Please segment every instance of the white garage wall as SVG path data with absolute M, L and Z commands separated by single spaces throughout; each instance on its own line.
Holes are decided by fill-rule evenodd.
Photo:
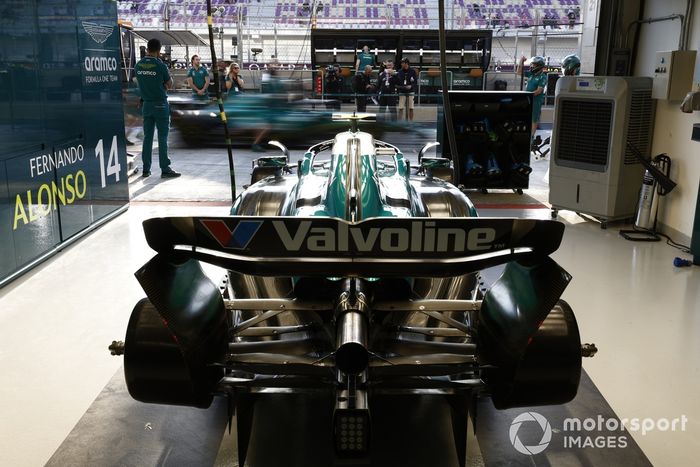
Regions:
M 682 113 L 679 109 L 680 102 L 657 100 L 657 106 L 652 150 L 654 155 L 663 152 L 668 153 L 672 160 L 672 179 L 678 183 L 678 187 L 666 198 L 662 206 L 659 220 L 663 230 L 672 235 L 680 233 L 680 238 L 673 238 L 687 243 L 691 235 L 698 192 L 700 188 L 700 142 L 691 141 L 692 125 L 700 122 L 700 110 L 690 114 Z M 638 76 L 653 76 L 655 51 L 677 50 L 680 32 L 680 20 L 675 20 L 641 25 L 639 42 L 634 73 Z M 686 0 L 647 1 L 643 18 L 659 17 L 674 14 L 685 14 Z M 693 50 L 700 50 L 700 2 L 696 2 L 692 21 L 688 49 Z M 700 59 L 696 63 L 694 81 L 696 88 L 700 82 Z

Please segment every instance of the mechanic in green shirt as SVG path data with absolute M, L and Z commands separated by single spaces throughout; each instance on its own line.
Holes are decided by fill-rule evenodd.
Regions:
M 151 176 L 152 149 L 154 129 L 158 128 L 159 158 L 159 164 L 162 172 L 161 177 L 166 178 L 178 177 L 182 175 L 170 168 L 170 161 L 168 157 L 168 137 L 170 120 L 169 107 L 166 90 L 172 89 L 173 81 L 165 64 L 158 58 L 161 47 L 160 40 L 152 39 L 147 42 L 147 54 L 135 66 L 135 73 L 141 96 L 144 131 L 142 154 L 143 169 L 142 176 L 146 177 Z
M 191 59 L 192 66 L 189 70 L 187 76 L 187 84 L 191 87 L 193 96 L 200 99 L 209 99 L 208 91 L 210 80 L 208 71 L 205 66 L 200 64 L 200 57 L 197 55 L 193 55 Z
M 522 55 L 519 65 L 519 74 L 523 74 L 528 78 L 526 91 L 532 92 L 534 97 L 533 102 L 532 129 L 531 138 L 533 140 L 540 121 L 542 108 L 545 98 L 545 89 L 547 85 L 547 75 L 544 71 L 545 63 L 545 59 L 540 56 L 535 56 L 530 59 L 530 72 L 524 72 L 524 64 L 526 57 Z
M 357 56 L 355 74 L 362 73 L 367 65 L 374 67 L 375 58 L 373 54 L 369 52 L 369 47 L 365 45 L 362 50 Z

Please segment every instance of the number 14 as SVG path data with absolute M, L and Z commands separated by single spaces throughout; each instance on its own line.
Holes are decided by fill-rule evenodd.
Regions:
M 118 161 L 118 149 L 117 136 L 114 134 L 112 141 L 106 168 L 105 168 L 103 139 L 98 140 L 95 150 L 96 157 L 99 157 L 100 163 L 101 184 L 102 188 L 106 187 L 106 178 L 111 175 L 115 175 L 115 182 L 119 182 L 120 178 L 119 176 L 121 167 Z

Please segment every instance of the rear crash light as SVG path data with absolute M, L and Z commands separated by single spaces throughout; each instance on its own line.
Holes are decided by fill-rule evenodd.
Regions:
M 369 448 L 369 441 L 370 419 L 368 410 L 348 409 L 337 409 L 335 413 L 334 422 L 335 445 L 337 454 L 343 456 L 360 456 L 366 454 Z

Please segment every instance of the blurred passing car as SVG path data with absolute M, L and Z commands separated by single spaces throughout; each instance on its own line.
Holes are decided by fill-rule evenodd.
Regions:
M 334 101 L 311 99 L 288 100 L 287 94 L 246 94 L 225 100 L 224 105 L 229 130 L 234 145 L 250 145 L 262 131 L 267 131 L 265 139 L 279 139 L 289 146 L 308 145 L 309 139 L 327 139 L 346 129 L 347 124 L 332 119 Z M 174 99 L 170 97 L 172 123 L 179 131 L 185 143 L 189 145 L 225 145 L 224 129 L 220 119 L 218 104 L 203 102 L 181 97 Z M 368 124 L 368 129 L 380 136 L 387 131 L 406 131 L 397 122 L 379 121 Z

